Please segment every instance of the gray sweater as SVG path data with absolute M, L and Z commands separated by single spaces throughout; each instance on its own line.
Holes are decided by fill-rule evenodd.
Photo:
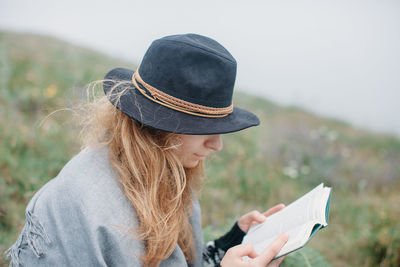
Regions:
M 109 162 L 106 148 L 98 149 L 86 148 L 67 163 L 58 176 L 50 181 L 36 193 L 28 205 L 26 211 L 26 224 L 15 244 L 7 251 L 11 257 L 11 266 L 137 266 L 142 266 L 139 256 L 143 253 L 143 244 L 135 238 L 134 233 L 127 231 L 137 225 L 137 217 L 131 204 L 120 189 L 115 171 Z M 194 199 L 193 212 L 190 220 L 192 225 L 196 249 L 196 256 L 194 266 L 202 266 L 202 252 L 203 246 L 199 203 Z M 174 251 L 169 258 L 161 262 L 161 266 L 188 266 L 181 248 L 177 244 Z

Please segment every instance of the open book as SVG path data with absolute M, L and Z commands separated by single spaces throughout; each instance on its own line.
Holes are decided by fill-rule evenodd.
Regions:
M 319 229 L 327 227 L 331 192 L 331 188 L 325 187 L 322 183 L 320 185 L 287 206 L 282 210 L 275 213 L 268 217 L 265 222 L 252 226 L 244 238 L 242 243 L 252 243 L 257 253 L 260 254 L 264 249 L 268 247 L 271 242 L 283 232 L 289 232 L 289 239 L 275 258 L 278 258 L 287 254 L 304 246 Z

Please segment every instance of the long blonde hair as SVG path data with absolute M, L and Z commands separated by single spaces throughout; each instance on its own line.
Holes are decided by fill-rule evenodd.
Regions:
M 176 244 L 180 246 L 188 262 L 193 262 L 195 251 L 192 229 L 189 220 L 192 210 L 193 193 L 199 189 L 204 172 L 203 161 L 194 169 L 185 169 L 175 154 L 177 147 L 175 135 L 143 126 L 114 107 L 105 95 L 87 103 L 83 106 L 81 120 L 84 145 L 100 144 L 108 146 L 110 161 L 119 174 L 119 181 L 126 196 L 132 204 L 137 214 L 139 226 L 135 231 L 139 239 L 143 241 L 145 250 L 144 255 L 140 256 L 145 266 L 157 266 L 163 260 L 169 257 L 175 248 Z M 117 84 L 115 88 L 123 85 Z

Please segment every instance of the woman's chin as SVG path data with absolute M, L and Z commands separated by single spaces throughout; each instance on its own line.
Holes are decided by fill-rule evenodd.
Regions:
M 183 167 L 188 169 L 197 167 L 199 164 L 200 160 L 194 160 L 186 162 L 183 165 Z

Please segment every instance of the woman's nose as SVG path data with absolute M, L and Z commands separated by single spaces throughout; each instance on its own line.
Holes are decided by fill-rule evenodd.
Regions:
M 218 135 L 209 135 L 205 143 L 205 146 L 210 149 L 217 151 L 218 151 L 222 150 L 223 146 L 222 135 L 220 134 L 216 134 Z

